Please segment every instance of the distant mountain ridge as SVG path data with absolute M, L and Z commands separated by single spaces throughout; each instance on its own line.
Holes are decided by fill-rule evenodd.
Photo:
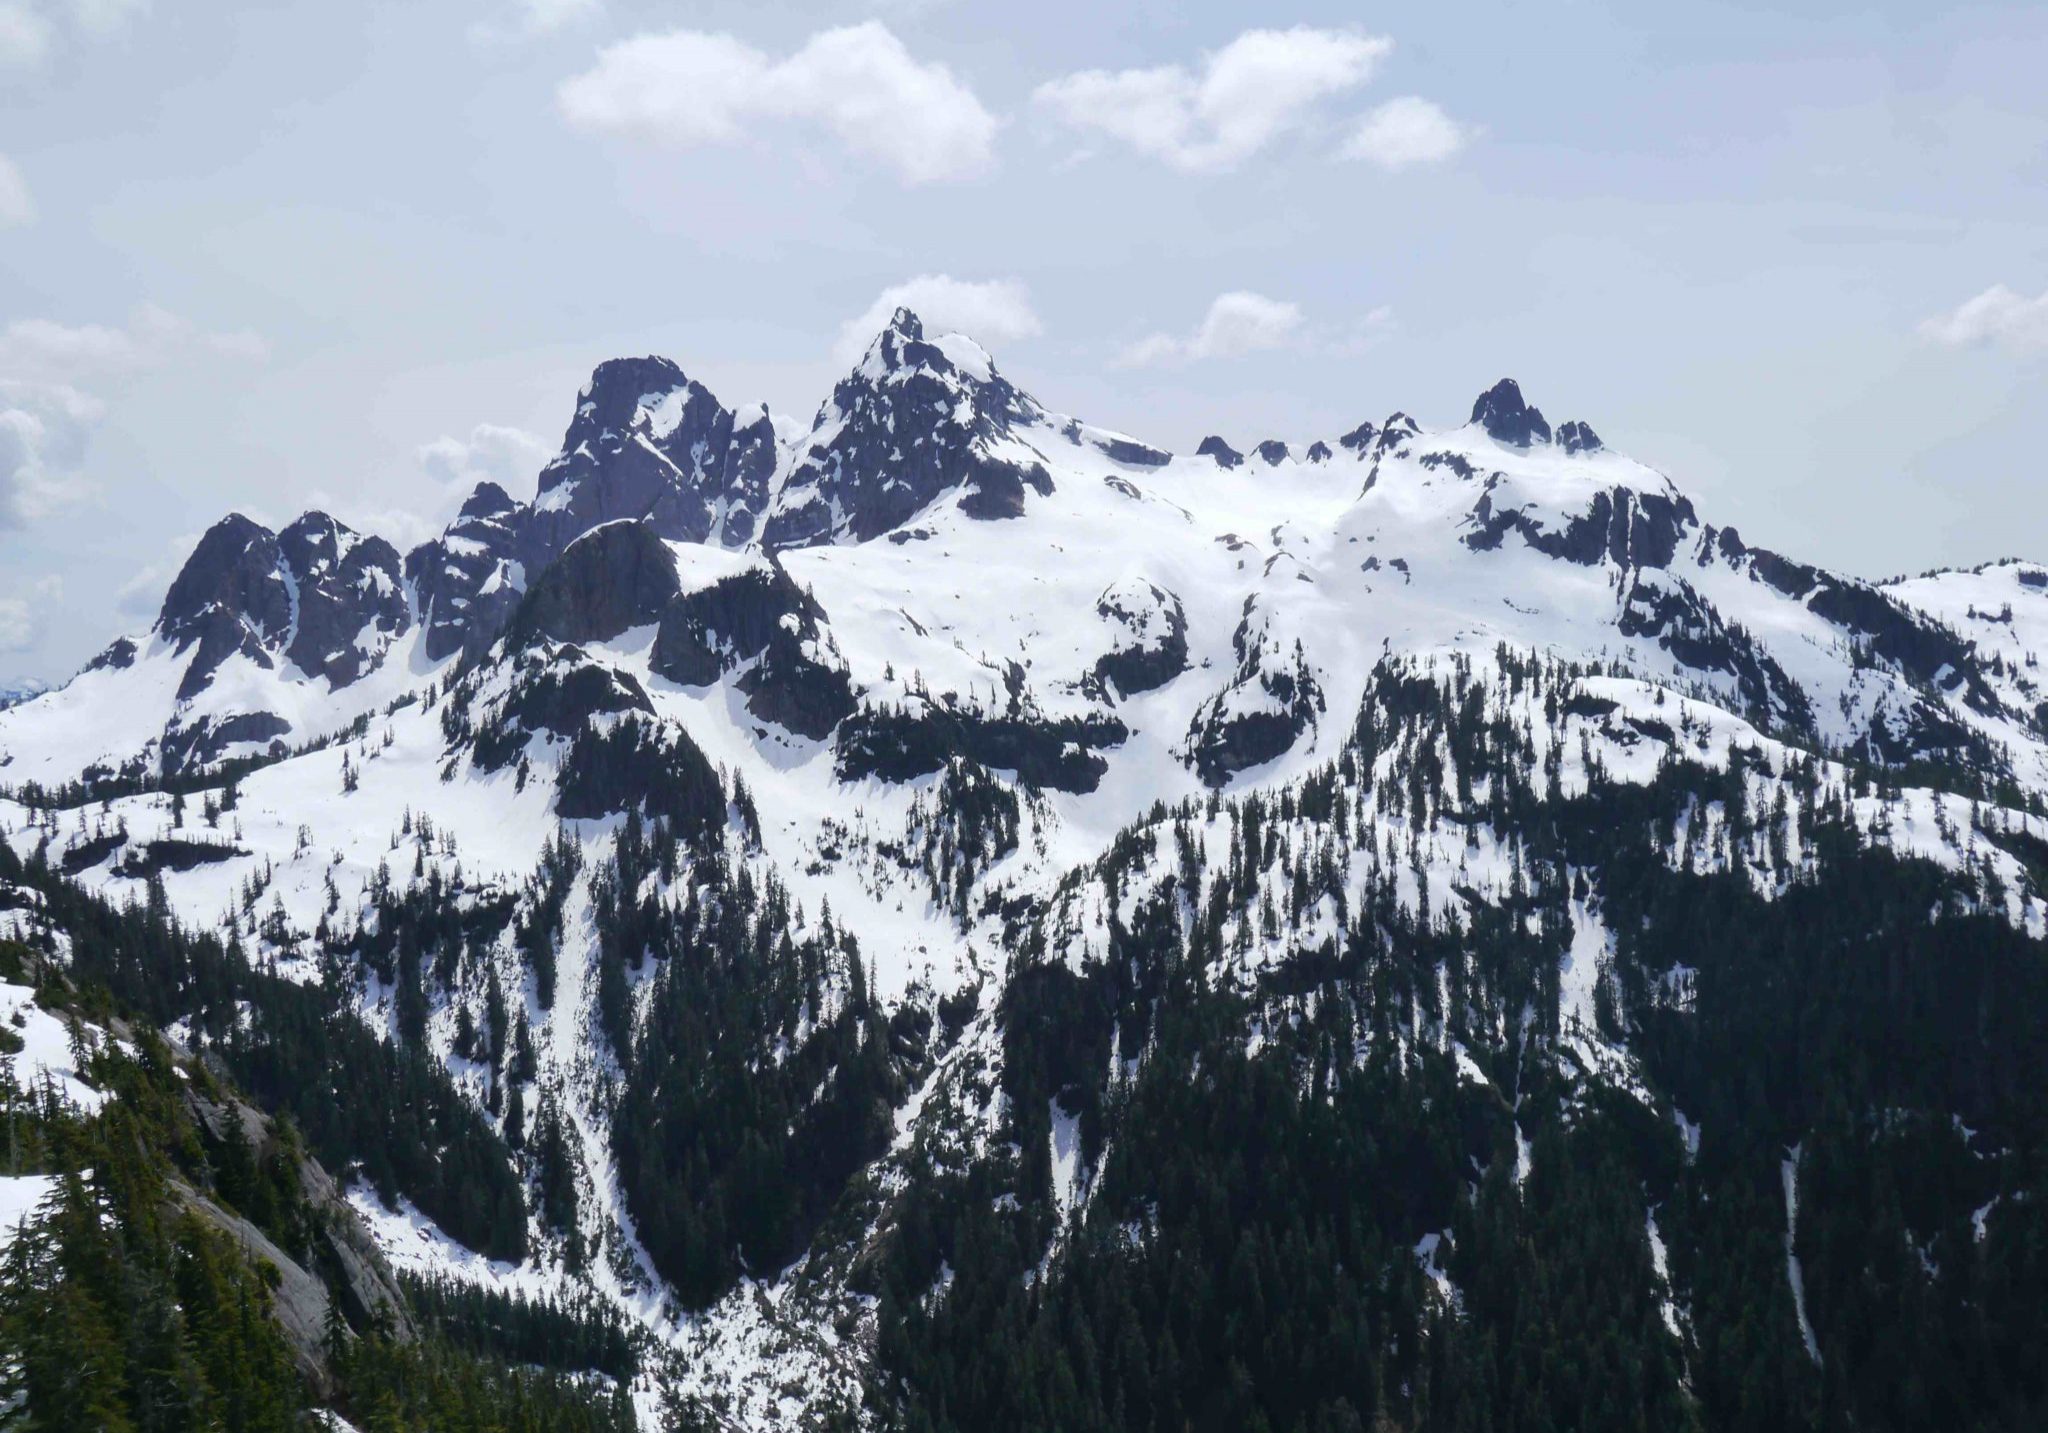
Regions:
M 930 341 L 915 314 L 900 309 L 797 441 L 779 444 L 766 409 L 731 410 L 669 359 L 615 359 L 597 367 L 530 502 L 482 482 L 443 534 L 404 554 L 321 513 L 307 513 L 276 535 L 235 514 L 209 530 L 173 585 L 149 635 L 117 641 L 94 665 L 118 670 L 146 651 L 178 668 L 160 727 L 130 727 L 128 741 L 40 779 L 155 767 L 167 772 L 315 740 L 358 715 L 366 703 L 342 694 L 375 674 L 377 700 L 388 701 L 455 653 L 476 661 L 502 633 L 534 579 L 583 535 L 611 521 L 639 521 L 659 540 L 769 556 L 794 548 L 924 540 L 920 518 L 942 510 L 990 524 L 1020 518 L 1061 483 L 1157 483 L 1194 460 L 1052 414 L 1004 379 L 984 350 L 957 334 Z M 1652 642 L 1706 680 L 1732 680 L 1748 712 L 1792 725 L 1809 741 L 1877 743 L 1893 758 L 1963 749 L 1985 760 L 2010 729 L 2031 745 L 2048 733 L 2038 706 L 2023 693 L 1998 696 L 1961 632 L 1942 632 L 1943 616 L 1902 600 L 1905 584 L 1877 587 L 1749 546 L 1731 529 L 1713 528 L 1663 477 L 1608 455 L 1590 425 L 1576 419 L 1553 430 L 1512 379 L 1499 382 L 1475 400 L 1468 428 L 1433 437 L 1401 413 L 1294 454 L 1275 439 L 1253 445 L 1249 459 L 1213 436 L 1195 454 L 1255 485 L 1261 472 L 1329 471 L 1365 500 L 1386 464 L 1404 459 L 1470 488 L 1444 516 L 1475 553 L 1512 541 L 1561 562 L 1610 570 L 1624 586 L 1613 624 L 1617 637 Z M 1840 671 L 1819 686 L 1789 676 L 1749 609 L 1782 601 L 1825 623 L 1826 640 L 1866 651 L 1900 680 L 1847 725 L 1812 714 L 1843 701 Z M 1309 718 L 1299 699 L 1274 697 L 1293 708 L 1282 723 L 1210 772 L 1255 764 L 1291 744 Z M 1722 569 L 1747 578 L 1754 592 L 1717 591 L 1698 574 Z M 1293 517 L 1284 487 L 1252 522 Z M 218 672 L 238 658 L 228 690 L 208 695 Z M 1090 542 L 1130 542 L 1128 530 L 1090 537 Z M 1542 479 L 1516 471 L 1520 458 L 1543 469 Z M 397 655 L 409 671 L 381 671 Z M 2022 603 L 2042 589 L 2019 585 Z

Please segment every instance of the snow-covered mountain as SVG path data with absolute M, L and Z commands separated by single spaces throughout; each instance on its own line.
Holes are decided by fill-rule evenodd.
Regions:
M 1433 430 L 1400 412 L 1309 443 L 1207 441 L 1183 455 L 1053 412 L 1009 382 L 979 345 L 898 312 L 793 443 L 761 408 L 731 409 L 665 358 L 613 360 L 594 372 L 530 500 L 481 484 L 443 534 L 409 553 L 313 512 L 275 533 L 233 514 L 206 533 L 147 632 L 117 641 L 63 688 L 0 711 L 0 812 L 13 846 L 120 900 L 149 893 L 302 981 L 348 979 L 362 1019 L 441 1062 L 505 1134 L 533 1198 L 522 1260 L 490 1262 L 410 1205 L 354 1196 L 393 1261 L 514 1286 L 589 1288 L 647 1324 L 676 1354 L 668 1378 L 738 1426 L 776 1428 L 838 1400 L 877 1419 L 878 1258 L 916 1191 L 981 1180 L 1027 1212 L 1048 1177 L 1053 1224 L 1077 1230 L 1109 1165 L 1091 1085 L 1069 1071 L 1019 1107 L 1017 1018 L 1047 961 L 1085 982 L 1125 961 L 1149 921 L 1236 991 L 1252 1054 L 1319 1008 L 1314 963 L 1369 937 L 1399 942 L 1556 898 L 1552 976 L 1486 1028 L 1405 1004 L 1399 1054 L 1495 1091 L 1520 1159 L 1529 1158 L 1519 1082 L 1533 1030 L 1550 1032 L 1549 1069 L 1629 1094 L 1670 1124 L 1674 1098 L 1600 1001 L 1624 936 L 1579 864 L 1533 874 L 1560 859 L 1529 813 L 1629 800 L 1659 866 L 1779 901 L 1830 860 L 1821 825 L 1976 880 L 1985 911 L 2038 940 L 2048 778 L 2048 565 L 2016 561 L 1875 585 L 1748 544 L 1655 471 L 1605 447 L 1585 418 L 1553 425 L 1506 379 L 1480 393 L 1465 423 Z M 707 1089 L 709 1068 L 752 1070 L 787 1208 L 752 1233 L 667 1227 L 675 1179 L 748 1208 L 731 1149 L 659 1128 Z M 749 971 L 751 1026 L 692 1023 L 727 987 L 686 969 L 711 949 Z M 1140 1022 L 1123 1019 L 1094 1059 L 1116 1084 L 1138 1079 Z M 523 1071 L 506 1064 L 506 1001 L 534 1050 Z M 1508 997 L 1473 974 L 1473 1010 Z M 1046 1270 L 1063 1244 L 1036 1231 Z
M 0 688 L 0 707 L 15 705 L 39 695 L 49 690 L 49 683 L 39 680 L 27 679 Z
M 230 757 L 277 756 L 431 681 L 458 652 L 474 663 L 500 637 L 532 583 L 586 533 L 625 520 L 672 547 L 679 592 L 786 573 L 815 599 L 818 649 L 847 672 L 861 718 L 835 744 L 842 771 L 861 764 L 874 713 L 952 708 L 953 743 L 1018 741 L 1086 751 L 1045 786 L 1078 792 L 1155 747 L 1209 786 L 1281 758 L 1315 758 L 1318 713 L 1347 710 L 1379 653 L 1497 642 L 1612 660 L 1701 689 L 1774 730 L 1832 748 L 1991 760 L 2032 784 L 2048 728 L 2023 665 L 2028 622 L 2048 601 L 2024 565 L 1875 586 L 1759 549 L 1706 521 L 1664 476 L 1606 450 L 1584 421 L 1552 427 L 1508 379 L 1480 395 L 1465 426 L 1429 433 L 1401 413 L 1300 452 L 1269 439 L 1242 455 L 1218 437 L 1181 457 L 1050 412 L 1004 379 L 986 353 L 959 334 L 928 342 L 915 316 L 901 311 L 818 412 L 807 438 L 778 448 L 766 410 L 731 411 L 667 359 L 615 360 L 597 368 L 530 503 L 481 483 L 443 535 L 405 555 L 316 512 L 273 534 L 234 514 L 206 533 L 148 633 L 116 642 L 61 694 L 12 715 L 0 732 L 17 781 L 173 771 Z M 2018 603 L 2002 637 L 1968 614 L 1970 591 L 1994 614 Z M 619 617 L 658 622 L 667 583 Z M 120 712 L 111 730 L 80 720 L 88 706 Z M 1149 796 L 1179 789 L 1146 771 Z M 728 653 L 734 671 L 759 652 Z

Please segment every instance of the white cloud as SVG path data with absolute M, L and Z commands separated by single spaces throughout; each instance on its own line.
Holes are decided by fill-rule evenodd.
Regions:
M 18 169 L 4 154 L 0 154 L 0 229 L 26 225 L 33 222 L 36 216 L 35 206 L 26 184 Z
M 517 7 L 527 28 L 534 33 L 549 33 L 574 23 L 592 20 L 602 13 L 602 0 L 519 0 Z
M 1126 348 L 1117 361 L 1123 366 L 1150 366 L 1230 357 L 1289 346 L 1302 339 L 1305 317 L 1297 304 L 1245 291 L 1232 291 L 1217 297 L 1196 329 L 1185 338 L 1157 332 Z
M 122 382 L 140 372 L 209 356 L 237 360 L 261 359 L 266 353 L 261 339 L 251 332 L 210 333 L 155 305 L 142 305 L 125 326 L 67 325 L 43 319 L 17 320 L 0 329 L 0 529 L 18 527 L 86 497 L 90 490 L 80 472 L 88 439 L 106 413 L 106 404 L 90 390 Z
M 604 12 L 603 0 L 513 0 L 500 8 L 508 12 L 506 18 L 478 22 L 470 27 L 470 36 L 473 42 L 484 44 L 511 42 L 554 34 L 575 25 L 593 21 Z
M 138 306 L 127 324 L 118 328 L 98 324 L 68 325 L 44 319 L 15 320 L 0 330 L 0 376 L 37 381 L 86 381 L 118 377 L 158 367 L 199 354 L 250 361 L 267 358 L 267 347 L 261 337 L 249 331 L 209 332 L 151 303 Z
M 22 526 L 86 497 L 88 489 L 78 474 L 88 442 L 105 409 L 96 400 L 65 385 L 39 385 L 0 377 L 0 530 Z
M 402 553 L 441 534 L 479 482 L 494 482 L 515 498 L 531 497 L 538 471 L 554 450 L 544 439 L 518 428 L 481 422 L 464 439 L 446 434 L 416 448 L 412 456 L 417 468 L 404 474 L 402 495 L 396 503 L 384 501 L 392 489 L 387 483 L 370 496 L 359 490 L 343 494 L 319 489 L 308 496 L 309 505 L 329 512 L 361 531 L 385 537 Z M 422 474 L 428 481 L 424 488 L 418 480 Z
M 552 453 L 549 445 L 539 437 L 521 429 L 485 423 L 476 425 L 467 439 L 443 436 L 418 448 L 416 455 L 421 468 L 435 481 L 456 491 L 458 498 L 465 497 L 479 482 L 490 481 L 516 494 L 531 486 L 538 471 Z
M 28 596 L 0 598 L 0 653 L 15 654 L 32 648 L 41 640 L 44 624 L 44 613 L 48 605 L 61 599 L 63 588 L 62 577 L 53 575 L 42 578 L 33 585 Z
M 969 88 L 940 63 L 920 64 L 884 24 L 871 22 L 816 33 L 793 55 L 779 61 L 729 35 L 686 30 L 638 36 L 602 50 L 593 69 L 562 82 L 557 97 L 562 116 L 576 128 L 627 135 L 678 147 L 735 143 L 774 123 L 809 125 L 825 130 L 849 151 L 893 170 L 905 184 L 963 178 L 989 168 L 997 122 Z
M 0 599 L 0 653 L 12 654 L 21 652 L 35 645 L 40 633 L 39 617 L 24 599 Z
M 105 36 L 114 34 L 125 28 L 130 21 L 148 12 L 151 7 L 151 0 L 70 0 L 69 8 L 76 26 L 88 35 Z
M 18 1 L 0 0 L 0 66 L 30 68 L 40 64 L 48 55 L 52 42 L 51 25 L 33 6 Z
M 125 29 L 130 21 L 150 9 L 149 0 L 45 0 L 0 0 L 0 67 L 33 68 L 47 60 L 58 40 L 58 26 L 53 15 L 63 12 L 76 36 L 90 40 L 109 38 Z
M 2048 292 L 2030 299 L 1999 283 L 1959 305 L 1954 311 L 1928 319 L 1920 327 L 1925 336 L 1948 346 L 1972 346 L 1995 342 L 2018 353 L 2048 350 Z
M 1364 160 L 1388 170 L 1439 162 L 1458 152 L 1472 138 L 1473 130 L 1453 120 L 1434 102 L 1413 95 L 1386 101 L 1363 117 L 1344 148 L 1344 157 Z
M 1076 73 L 1039 85 L 1032 98 L 1043 111 L 1072 128 L 1104 134 L 1185 171 L 1228 170 L 1279 137 L 1307 123 L 1321 100 L 1364 84 L 1393 45 L 1391 39 L 1354 32 L 1301 26 L 1286 30 L 1250 30 L 1204 59 L 1198 73 L 1179 65 L 1111 72 L 1099 70 Z
M 843 362 L 856 362 L 899 306 L 916 311 L 929 336 L 958 331 L 987 345 L 1036 336 L 1042 332 L 1041 322 L 1031 306 L 1025 285 L 1016 280 L 967 281 L 942 274 L 923 274 L 884 289 L 864 312 L 842 325 L 834 353 Z
M 159 559 L 140 568 L 116 590 L 114 601 L 116 611 L 125 618 L 149 623 L 157 617 L 169 586 L 197 547 L 203 534 L 194 532 L 174 536 L 162 549 Z

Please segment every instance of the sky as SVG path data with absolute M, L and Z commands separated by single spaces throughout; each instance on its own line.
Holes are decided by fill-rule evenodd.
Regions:
M 617 354 L 665 353 L 733 406 L 755 400 L 804 421 L 897 301 L 974 335 L 1045 405 L 1170 447 L 1330 437 L 1399 409 L 1446 428 L 1504 374 L 1554 421 L 1581 418 L 1754 542 L 1869 578 L 2048 550 L 2048 7 L 1908 4 L 1239 5 L 1132 0 L 635 3 L 631 0 L 320 1 L 0 0 L 0 679 L 62 680 L 116 634 L 144 630 L 196 536 L 231 509 L 279 526 L 313 505 L 409 546 L 443 523 L 479 476 L 527 496 L 593 364 Z

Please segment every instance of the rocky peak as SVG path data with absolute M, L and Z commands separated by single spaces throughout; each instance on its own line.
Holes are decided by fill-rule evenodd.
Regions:
M 316 579 L 344 559 L 362 539 L 355 531 L 324 512 L 310 509 L 277 534 L 278 553 L 295 580 Z
M 1255 450 L 1262 461 L 1269 465 L 1277 466 L 1291 456 L 1289 445 L 1281 440 L 1269 439 L 1259 443 Z
M 1384 422 L 1373 445 L 1373 452 L 1377 454 L 1399 449 L 1405 443 L 1420 433 L 1420 425 L 1407 414 L 1397 411 Z
M 1556 438 L 1567 454 L 1574 455 L 1584 452 L 1596 452 L 1602 449 L 1603 443 L 1590 425 L 1578 420 L 1566 421 L 1558 430 Z
M 1373 422 L 1365 421 L 1356 428 L 1340 437 L 1338 441 L 1340 446 L 1361 456 L 1371 451 L 1377 430 Z
M 459 511 L 457 523 L 504 517 L 517 509 L 520 505 L 498 484 L 487 480 L 478 483 Z
M 458 650 L 475 656 L 497 637 L 516 608 L 529 576 L 541 572 L 581 536 L 609 522 L 644 522 L 656 538 L 739 547 L 750 542 L 767 507 L 779 453 L 773 419 L 764 405 L 733 412 L 668 358 L 638 357 L 601 362 L 580 394 L 560 450 L 540 473 L 539 493 L 531 507 L 520 505 L 495 483 L 478 484 L 443 537 L 416 549 L 405 561 L 427 625 L 426 653 L 436 661 Z
M 708 393 L 690 379 L 676 363 L 661 356 L 610 359 L 599 364 L 578 396 L 578 404 L 564 438 L 562 450 L 541 472 L 540 487 L 542 494 L 580 475 L 575 459 L 580 449 L 615 447 L 636 427 L 645 427 L 644 416 L 651 407 L 677 394 Z
M 351 684 L 376 667 L 391 644 L 411 627 L 400 556 L 384 538 L 360 534 L 323 512 L 304 513 L 277 537 L 280 565 L 290 584 L 294 604 L 283 654 L 305 674 L 325 677 L 337 688 Z
M 949 492 L 960 490 L 959 508 L 973 519 L 998 519 L 1022 514 L 1026 487 L 1048 495 L 1053 485 L 1043 466 L 997 455 L 996 448 L 1015 427 L 1043 419 L 1040 406 L 1001 376 L 988 354 L 969 338 L 954 333 L 928 341 L 921 321 L 909 309 L 899 309 L 819 411 L 811 433 L 777 495 L 761 540 L 771 547 L 868 540 L 901 524 Z
M 717 398 L 668 359 L 649 357 L 611 360 L 599 365 L 581 394 L 558 455 L 544 467 L 528 531 L 530 558 L 549 560 L 580 535 L 603 522 L 651 517 L 662 537 L 699 542 L 710 537 L 725 501 L 735 418 Z
M 525 590 L 529 511 L 492 482 L 481 482 L 475 488 L 443 535 L 413 549 L 405 559 L 405 574 L 415 590 L 427 658 L 438 661 L 459 650 L 473 656 L 482 651 L 506 624 Z
M 992 416 L 1022 419 L 1038 415 L 1038 405 L 1000 377 L 988 352 L 965 334 L 951 333 L 927 340 L 922 322 L 911 309 L 899 307 L 869 346 L 859 366 L 836 387 L 827 409 L 839 404 L 843 395 L 857 397 L 862 384 L 892 386 L 931 382 L 966 394 L 985 389 L 984 401 Z
M 1478 397 L 1473 406 L 1470 421 L 1481 426 L 1494 440 L 1510 446 L 1527 447 L 1536 442 L 1549 442 L 1552 436 L 1550 427 L 1539 410 L 1525 402 L 1517 383 L 1512 378 L 1504 378 Z
M 240 514 L 232 514 L 209 529 L 170 586 L 156 625 L 157 634 L 187 661 L 177 694 L 182 703 L 206 690 L 223 664 L 238 656 L 269 672 L 285 661 L 309 677 L 326 678 L 334 688 L 345 687 L 376 667 L 411 622 L 399 556 L 387 541 L 361 535 L 323 512 L 308 512 L 278 534 Z M 166 738 L 165 768 L 216 757 L 229 739 L 270 740 L 290 732 L 290 723 L 270 712 L 221 715 L 210 728 L 185 730 L 177 748 Z
M 1197 455 L 1209 457 L 1224 469 L 1233 469 L 1244 463 L 1243 455 L 1236 451 L 1221 436 L 1212 434 L 1204 438 L 1196 449 Z
M 168 589 L 157 623 L 157 631 L 181 649 L 212 634 L 231 649 L 240 642 L 229 634 L 249 630 L 252 635 L 282 634 L 290 621 L 291 596 L 279 572 L 276 534 L 240 513 L 232 513 L 207 531 Z

